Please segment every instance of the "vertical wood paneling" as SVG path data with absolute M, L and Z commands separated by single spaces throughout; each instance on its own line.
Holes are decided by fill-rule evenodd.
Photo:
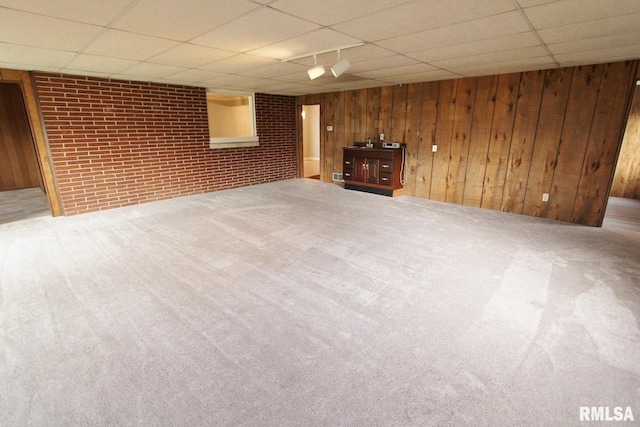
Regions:
M 469 150 L 469 138 L 470 138 L 476 92 L 477 78 L 466 78 L 458 81 L 456 96 L 455 111 L 450 152 L 450 159 L 448 171 L 446 196 L 445 201 L 458 204 L 462 204 L 465 184 Z
M 513 131 L 503 199 L 502 210 L 515 213 L 522 213 L 534 142 L 536 134 L 545 73 L 541 70 L 523 73 L 520 83 L 519 99 L 516 108 L 516 116 Z
M 434 155 L 433 167 L 431 177 L 431 184 L 430 199 L 440 201 L 446 201 L 446 196 L 449 165 L 451 158 L 451 146 L 456 104 L 456 93 L 458 80 L 441 82 L 437 113 L 438 113 L 437 119 L 436 136 L 437 151 Z
M 351 90 L 344 92 L 345 100 L 345 107 L 344 124 L 345 128 L 344 137 L 341 147 L 347 146 L 351 146 L 356 140 L 356 108 L 357 110 L 356 101 L 356 91 Z M 339 162 L 341 161 L 339 158 Z
M 615 173 L 611 191 L 611 196 L 635 199 L 640 199 L 640 91 L 636 86 L 634 99 L 627 123 Z
M 336 132 L 324 133 L 322 157 L 327 170 L 322 179 L 330 182 L 332 170 L 341 171 L 343 145 L 371 137 L 375 142 L 383 132 L 386 140 L 405 143 L 407 147 L 407 177 L 404 194 L 436 200 L 577 222 L 589 225 L 598 225 L 608 190 L 619 142 L 620 129 L 631 88 L 629 83 L 638 61 L 623 63 L 520 73 L 376 88 L 321 95 L 321 110 L 326 121 L 322 126 L 333 125 Z M 550 202 L 546 205 L 541 201 L 543 192 L 550 192 Z M 437 144 L 437 153 L 432 152 L 432 144 Z
M 418 150 L 416 154 L 417 160 L 416 166 L 415 189 L 414 193 L 416 197 L 430 198 L 430 190 L 434 157 L 432 150 L 432 145 L 436 143 L 436 127 L 438 112 L 438 103 L 440 88 L 440 82 L 423 83 L 422 100 L 422 105 L 420 117 L 420 137 L 418 141 Z
M 36 153 L 20 84 L 16 83 L 0 83 L 0 191 L 21 189 L 41 186 L 41 180 Z
M 422 102 L 423 83 L 417 83 L 408 85 L 406 116 L 406 126 L 404 140 L 406 147 L 406 163 L 403 171 L 406 178 L 404 185 L 404 194 L 412 196 L 415 194 L 416 180 L 416 171 L 418 158 L 420 135 L 420 125 L 422 106 Z
M 35 144 L 35 148 L 38 162 L 43 180 L 44 187 L 53 216 L 60 216 L 63 212 L 58 190 L 55 180 L 52 161 L 49 155 L 49 148 L 45 137 L 44 126 L 42 122 L 41 113 L 36 94 L 36 88 L 31 74 L 25 71 L 19 70 L 6 70 L 4 69 L 0 71 L 0 80 L 14 82 L 18 82 L 21 87 L 30 127 Z
M 475 102 L 473 110 L 473 119 L 469 141 L 469 151 L 463 199 L 462 204 L 469 206 L 479 207 L 481 206 L 487 160 L 488 152 L 488 148 L 490 144 L 491 134 L 495 105 L 498 80 L 498 76 L 487 76 L 478 78 L 477 85 Z
M 341 148 L 346 145 L 345 137 L 347 124 L 345 119 L 346 115 L 346 92 L 337 92 L 335 95 L 335 101 L 334 132 L 334 140 L 332 168 L 329 172 L 329 180 L 333 172 L 340 172 L 342 169 L 342 159 L 343 153 Z
M 520 84 L 521 74 L 504 74 L 498 77 L 498 88 L 496 94 L 496 105 L 492 123 L 491 138 L 487 158 L 487 165 L 481 207 L 494 210 L 501 210 L 510 149 Z
M 322 104 L 325 108 L 324 123 L 322 128 L 321 135 L 324 135 L 323 144 L 325 149 L 323 155 L 321 172 L 322 170 L 322 180 L 328 182 L 332 182 L 332 173 L 334 170 L 334 152 L 335 132 L 330 132 L 326 130 L 327 126 L 334 126 L 335 131 L 336 95 L 335 93 L 327 93 L 323 95 L 324 99 Z M 339 169 L 341 172 L 341 164 Z
M 355 102 L 355 109 L 354 138 L 353 136 L 354 141 L 365 141 L 369 137 L 369 133 L 367 129 L 367 90 L 360 90 L 354 92 Z
M 550 193 L 553 176 L 555 169 L 556 161 L 572 78 L 573 68 L 562 68 L 547 71 L 545 77 L 545 84 L 533 153 L 525 197 L 523 213 L 530 216 L 545 216 L 548 202 L 542 202 L 542 193 Z
M 405 141 L 405 126 L 408 91 L 408 85 L 397 85 L 393 87 L 393 100 L 391 122 L 391 128 L 390 133 L 384 137 L 387 141 L 400 142 Z
M 605 64 L 594 116 L 591 126 L 590 135 L 578 188 L 576 200 L 571 221 L 580 223 L 601 225 L 604 214 L 609 191 L 609 185 L 621 141 L 623 128 L 628 110 L 628 103 L 619 102 L 627 97 L 627 101 L 635 83 L 635 64 L 630 62 L 620 62 L 613 64 Z
M 380 97 L 380 105 L 379 112 L 378 129 L 377 133 L 373 139 L 374 141 L 379 139 L 379 134 L 385 134 L 385 139 L 390 138 L 392 117 L 393 99 L 393 86 L 386 86 L 381 88 Z
M 367 95 L 367 102 L 366 133 L 365 138 L 375 140 L 379 139 L 378 138 L 380 105 L 381 93 L 381 87 L 373 88 L 366 89 Z
M 556 170 L 553 179 L 548 208 L 545 217 L 562 221 L 569 222 L 571 218 L 589 137 L 590 125 L 593 120 L 599 87 L 602 79 L 604 65 L 577 67 L 574 71 L 558 154 Z

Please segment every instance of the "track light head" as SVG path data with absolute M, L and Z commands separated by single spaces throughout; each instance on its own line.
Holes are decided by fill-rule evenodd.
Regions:
M 343 59 L 339 61 L 331 68 L 331 70 L 332 74 L 337 78 L 345 72 L 350 68 L 350 64 L 348 60 L 347 59 Z
M 313 80 L 325 74 L 326 71 L 324 66 L 322 65 L 316 65 L 308 70 L 307 72 L 310 79 Z

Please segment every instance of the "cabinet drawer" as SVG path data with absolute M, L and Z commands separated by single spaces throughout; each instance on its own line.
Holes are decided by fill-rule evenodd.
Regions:
M 343 173 L 343 179 L 346 180 L 353 180 L 353 174 L 351 170 L 344 170 Z
M 381 172 L 380 175 L 379 184 L 386 185 L 392 185 L 393 181 L 393 174 L 391 173 Z
M 393 170 L 393 160 L 391 159 L 381 159 L 380 162 L 380 171 L 383 172 L 392 172 Z
M 347 158 L 343 160 L 343 168 L 345 169 L 349 169 L 353 168 L 353 158 Z

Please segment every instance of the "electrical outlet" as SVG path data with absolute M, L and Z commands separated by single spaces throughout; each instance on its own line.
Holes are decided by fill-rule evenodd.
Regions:
M 542 201 L 544 202 L 548 202 L 549 200 L 549 193 L 543 193 L 542 196 Z
M 433 153 L 437 152 L 437 145 L 433 144 L 435 145 L 432 145 L 432 152 L 435 152 Z
M 333 130 L 333 126 L 327 126 L 326 128 L 328 132 L 334 131 Z
M 384 134 L 382 133 L 378 136 L 380 136 L 380 141 L 384 141 Z

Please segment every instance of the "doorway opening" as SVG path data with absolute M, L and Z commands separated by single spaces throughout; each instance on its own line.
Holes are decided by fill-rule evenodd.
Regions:
M 1 81 L 0 86 L 0 127 L 2 131 L 0 135 L 0 223 L 4 223 L 37 216 L 52 215 L 49 205 L 35 144 L 20 83 Z
M 302 105 L 302 123 L 303 157 L 303 178 L 320 179 L 320 104 L 315 105 Z
M 637 81 L 619 155 L 602 226 L 624 234 L 640 241 L 640 81 Z

